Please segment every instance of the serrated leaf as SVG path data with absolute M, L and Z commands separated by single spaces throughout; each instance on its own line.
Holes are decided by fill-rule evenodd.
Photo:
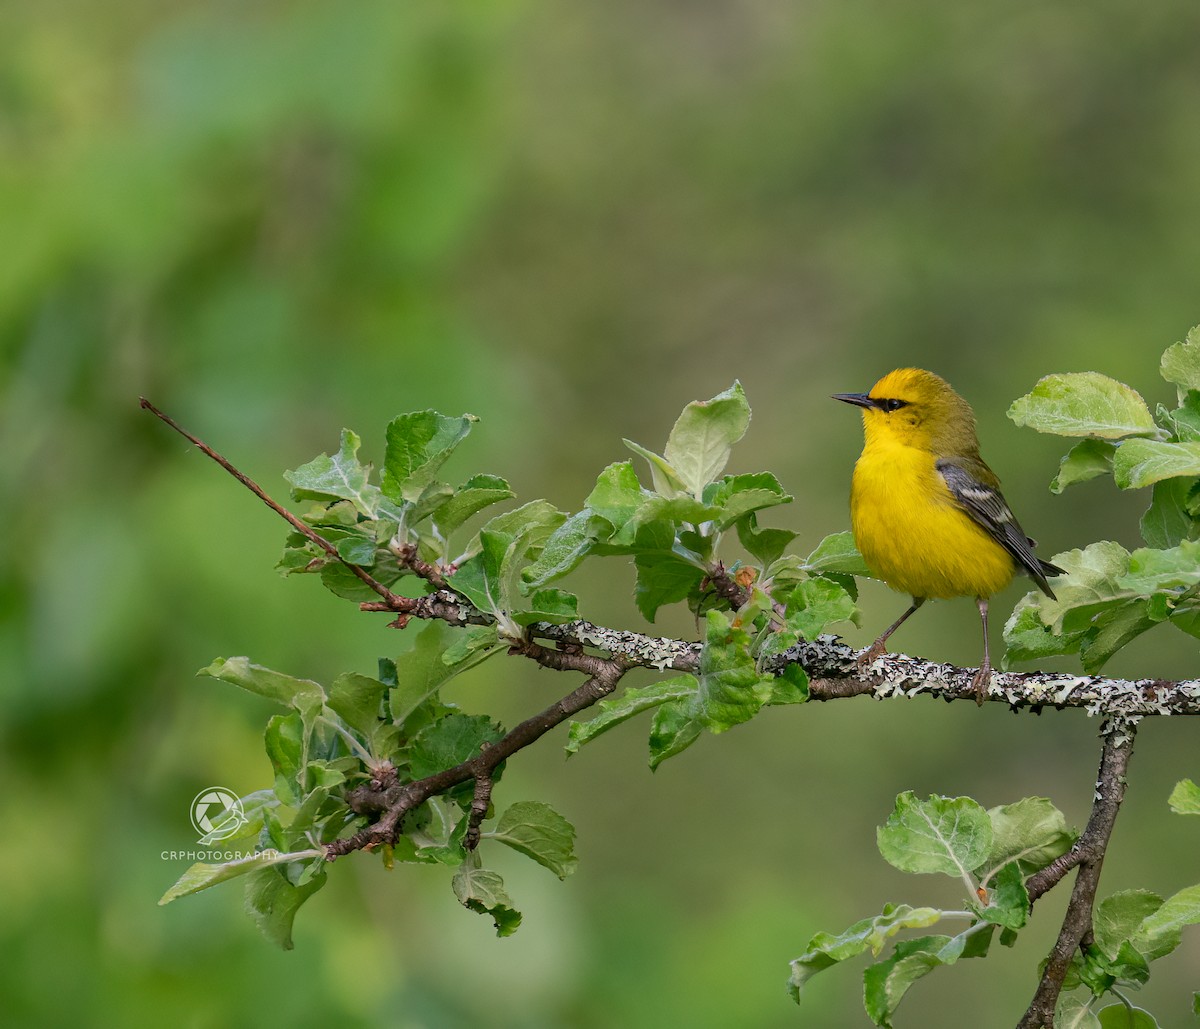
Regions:
M 699 665 L 698 688 L 693 700 L 695 714 L 711 732 L 720 733 L 751 718 L 766 702 L 771 690 L 770 678 L 761 675 L 749 650 L 751 638 L 746 629 L 738 626 L 722 611 L 709 611 L 706 616 L 706 632 Z
M 470 715 L 453 712 L 421 730 L 412 740 L 409 751 L 411 772 L 414 779 L 420 779 L 456 766 L 479 755 L 482 745 L 495 743 L 504 736 L 503 730 L 486 715 Z
M 989 928 L 985 930 L 969 930 L 953 938 L 940 935 L 923 937 L 898 943 L 890 957 L 869 967 L 864 971 L 864 1006 L 873 1023 L 883 1029 L 891 1029 L 893 1015 L 908 989 L 918 980 L 939 967 L 953 964 L 962 957 L 981 956 L 987 952 L 993 930 Z
M 576 595 L 554 588 L 536 590 L 530 600 L 530 610 L 513 613 L 512 618 L 518 625 L 529 625 L 539 622 L 545 622 L 553 624 L 562 624 L 578 619 L 578 599 Z
M 1173 951 L 1181 941 L 1181 932 L 1184 927 L 1200 922 L 1200 884 L 1181 890 L 1165 901 L 1159 909 L 1144 920 L 1132 938 L 1132 945 L 1149 961 L 1153 961 Z
M 1151 504 L 1140 520 L 1140 529 L 1143 540 L 1151 547 L 1162 549 L 1173 547 L 1185 539 L 1193 538 L 1197 533 L 1198 525 L 1185 508 L 1189 494 L 1197 481 L 1184 478 L 1172 478 L 1157 482 L 1153 485 Z
M 490 506 L 516 496 L 506 480 L 496 476 L 481 474 L 472 477 L 460 486 L 432 512 L 433 520 L 443 535 L 448 536 L 474 515 Z
M 1180 814 L 1187 814 L 1200 815 L 1200 787 L 1190 779 L 1183 779 L 1176 784 L 1167 800 L 1173 811 Z
M 744 436 L 750 422 L 750 410 L 740 383 L 735 381 L 730 388 L 707 401 L 695 401 L 687 405 L 673 427 L 664 451 L 664 458 L 691 494 L 697 498 L 701 497 L 705 486 L 722 472 L 728 460 L 732 446 Z
M 1040 432 L 1069 436 L 1094 436 L 1108 439 L 1155 434 L 1155 425 L 1145 402 L 1135 390 L 1096 371 L 1053 375 L 1042 378 L 1030 393 L 1016 400 L 1007 414 L 1018 426 L 1028 426 Z
M 350 501 L 359 512 L 369 518 L 377 517 L 381 497 L 379 489 L 368 482 L 370 466 L 363 466 L 356 457 L 361 444 L 360 436 L 348 429 L 342 429 L 339 453 L 332 456 L 323 454 L 294 470 L 285 472 L 284 477 L 292 487 L 292 496 L 298 500 L 306 499 L 325 500 L 343 499 Z
M 1120 1004 L 1115 1004 L 1104 1008 L 1098 1014 L 1098 1023 L 1101 1029 L 1159 1029 L 1159 1024 L 1149 1012 L 1142 1008 Z
M 637 580 L 635 591 L 635 601 L 638 609 L 648 621 L 653 622 L 657 611 L 663 605 L 685 600 L 704 578 L 705 572 L 699 567 L 669 551 L 654 551 L 647 553 L 638 553 L 635 557 Z
M 294 806 L 299 802 L 301 772 L 307 762 L 307 733 L 299 714 L 273 715 L 268 721 L 264 734 L 265 749 L 275 775 L 275 791 L 281 802 Z
M 441 655 L 442 664 L 454 669 L 455 674 L 464 669 L 454 667 L 469 661 L 474 664 L 496 650 L 507 645 L 500 640 L 497 626 L 493 624 L 472 627 L 458 634 L 455 640 Z
M 1200 441 L 1200 392 L 1192 389 L 1185 392 L 1181 391 L 1179 407 L 1170 410 L 1159 404 L 1156 412 L 1159 422 L 1166 428 L 1173 438 L 1179 441 Z
M 1027 922 L 1030 904 L 1028 893 L 1025 886 L 1025 876 L 1017 861 L 1012 861 L 1002 867 L 992 880 L 988 893 L 988 905 L 979 912 L 981 918 L 988 922 L 1014 930 L 1022 928 Z
M 877 843 L 882 856 L 895 867 L 903 871 L 919 873 L 938 873 L 961 877 L 969 883 L 971 869 L 978 867 L 990 852 L 993 834 L 988 814 L 977 802 L 967 797 L 949 798 L 935 795 L 920 801 L 911 790 L 898 795 L 894 812 L 877 832 Z
M 1163 897 L 1149 891 L 1136 889 L 1118 892 L 1106 898 L 1096 906 L 1093 916 L 1093 929 L 1095 946 L 1107 957 L 1114 960 L 1118 957 L 1122 944 L 1127 943 L 1144 921 L 1163 905 Z
M 649 742 L 649 766 L 653 771 L 665 760 L 682 752 L 698 739 L 704 728 L 702 721 L 693 714 L 692 705 L 690 701 L 669 701 L 658 706 L 652 721 Z
M 642 488 L 631 461 L 612 463 L 601 472 L 592 491 L 585 501 L 585 508 L 607 520 L 614 529 L 619 529 L 630 520 L 646 499 L 653 495 Z
M 327 706 L 336 713 L 351 727 L 368 737 L 378 728 L 383 698 L 388 689 L 387 685 L 376 679 L 349 671 L 338 676 L 331 684 Z
M 1054 555 L 1053 562 L 1068 573 L 1055 581 L 1056 600 L 1036 594 L 1033 599 L 1037 606 L 1040 619 L 1056 633 L 1069 632 L 1090 628 L 1092 617 L 1115 600 L 1125 599 L 1133 595 L 1132 591 L 1120 585 L 1120 580 L 1129 570 L 1130 554 L 1116 542 L 1100 541 L 1086 547 Z
M 1070 849 L 1079 835 L 1068 826 L 1062 813 L 1045 797 L 1028 797 L 1012 804 L 995 807 L 987 811 L 992 828 L 992 844 L 986 859 L 976 870 L 983 886 L 988 887 L 991 874 L 1012 862 L 1017 862 L 1023 876 L 1033 874 Z
M 528 593 L 564 576 L 575 569 L 592 550 L 596 542 L 606 540 L 612 535 L 613 525 L 606 519 L 586 509 L 566 519 L 548 538 L 538 558 L 522 571 L 521 592 Z
M 646 459 L 650 466 L 653 486 L 656 493 L 667 498 L 686 495 L 688 491 L 679 474 L 665 458 L 627 439 L 622 439 L 623 444 L 630 450 Z
M 459 902 L 469 909 L 477 913 L 490 915 L 493 919 L 498 937 L 511 936 L 520 925 L 522 915 L 513 906 L 513 902 L 505 890 L 502 877 L 497 872 L 477 866 L 473 861 L 474 855 L 469 856 L 456 873 L 452 881 L 452 887 Z
M 1200 541 L 1184 540 L 1178 546 L 1163 550 L 1148 548 L 1139 548 L 1130 554 L 1126 571 L 1117 578 L 1117 588 L 1134 595 L 1146 596 L 1165 589 L 1186 588 L 1200 583 Z
M 895 906 L 887 904 L 880 915 L 860 920 L 836 935 L 820 931 L 810 939 L 804 954 L 791 962 L 792 973 L 788 985 L 791 996 L 798 1002 L 801 989 L 815 974 L 868 950 L 877 955 L 888 939 L 903 929 L 927 927 L 936 923 L 943 916 L 940 910 L 928 907 L 915 908 L 906 904 Z
M 254 664 L 245 656 L 227 658 L 218 658 L 197 673 L 227 682 L 281 704 L 294 707 L 309 721 L 326 701 L 324 691 L 318 682 L 306 679 L 300 679 Z
M 1059 471 L 1050 484 L 1050 491 L 1055 494 L 1060 494 L 1069 486 L 1111 473 L 1114 453 L 1116 448 L 1114 444 L 1105 440 L 1087 438 L 1075 444 L 1067 454 L 1061 459 Z
M 568 754 L 574 754 L 583 746 L 614 727 L 644 711 L 653 709 L 669 701 L 686 699 L 696 691 L 697 683 L 696 678 L 689 673 L 664 680 L 643 688 L 628 688 L 619 696 L 599 702 L 594 709 L 595 715 L 587 721 L 571 721 L 569 728 L 568 741 L 565 748 Z
M 1080 992 L 1064 992 L 1060 994 L 1055 1010 L 1054 1021 L 1055 1029 L 1101 1029 L 1098 1018 L 1090 1011 L 1090 1005 L 1093 999 L 1091 995 Z
M 1200 442 L 1176 442 L 1147 439 L 1127 440 L 1118 447 L 1113 460 L 1113 474 L 1115 483 L 1122 489 L 1141 488 L 1159 481 L 1175 477 L 1200 477 Z
M 1006 670 L 1014 661 L 1031 660 L 1077 652 L 1086 634 L 1086 629 L 1069 633 L 1055 633 L 1052 628 L 1044 623 L 1040 614 L 1039 594 L 1030 593 L 1020 600 L 1005 624 L 1003 634 L 1007 648 L 1002 664 Z
M 1163 353 L 1160 364 L 1160 372 L 1164 379 L 1177 385 L 1183 391 L 1190 389 L 1200 389 L 1200 326 L 1196 326 L 1189 331 L 1184 341 L 1174 344 Z
M 563 880 L 576 869 L 578 860 L 574 852 L 575 829 L 571 823 L 547 804 L 529 801 L 513 803 L 500 818 L 494 830 L 483 834 L 484 838 L 496 840 L 525 855 L 547 868 Z
M 718 482 L 712 483 L 705 489 L 703 497 L 705 504 L 718 509 L 720 513 L 715 520 L 719 529 L 726 529 L 748 513 L 792 502 L 794 498 L 785 492 L 773 473 L 759 473 L 728 476 Z
M 286 950 L 293 949 L 292 928 L 298 908 L 325 884 L 327 874 L 323 867 L 302 885 L 294 886 L 278 867 L 268 867 L 251 872 L 246 879 L 244 896 L 246 909 L 266 938 Z
M 396 658 L 394 666 L 396 685 L 388 692 L 388 709 L 392 719 L 406 735 L 411 735 L 430 722 L 436 714 L 436 695 L 439 687 L 470 664 L 469 658 L 476 654 L 466 645 L 468 652 L 460 661 L 445 661 L 445 655 L 468 634 L 455 629 L 440 621 L 431 621 L 417 635 L 412 649 Z
M 1079 651 L 1084 670 L 1089 674 L 1097 674 L 1112 656 L 1135 638 L 1154 626 L 1160 619 L 1153 617 L 1155 598 L 1136 598 L 1114 604 L 1094 617 L 1092 630 L 1082 639 Z
M 784 551 L 796 537 L 796 533 L 789 530 L 777 529 L 757 529 L 757 514 L 751 511 L 736 522 L 736 529 L 739 540 L 744 549 L 765 567 L 778 562 Z
M 852 532 L 844 531 L 827 535 L 804 561 L 804 568 L 813 573 L 842 573 L 857 576 L 871 576 L 856 546 Z
M 470 431 L 472 424 L 478 420 L 475 416 L 448 417 L 432 410 L 402 414 L 390 422 L 386 431 L 386 447 L 382 487 L 384 494 L 396 501 L 416 501 L 431 482 L 442 465 Z
M 217 864 L 200 862 L 192 864 L 157 903 L 161 906 L 181 897 L 195 893 L 262 868 L 283 863 L 321 857 L 323 852 L 318 850 L 308 850 L 302 852 L 282 854 L 275 851 L 265 851 L 235 860 Z
M 842 586 L 829 579 L 817 577 L 803 580 L 790 595 L 786 607 L 786 617 L 788 628 L 798 633 L 806 640 L 814 640 L 830 626 L 839 622 L 857 620 L 858 611 L 854 601 Z

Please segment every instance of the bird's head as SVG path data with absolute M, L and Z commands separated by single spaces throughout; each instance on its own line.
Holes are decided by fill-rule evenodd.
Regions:
M 833 398 L 861 407 L 867 445 L 874 443 L 893 443 L 932 451 L 940 456 L 977 455 L 978 447 L 974 415 L 969 405 L 944 379 L 931 372 L 912 367 L 893 371 L 879 379 L 867 394 L 836 394 Z

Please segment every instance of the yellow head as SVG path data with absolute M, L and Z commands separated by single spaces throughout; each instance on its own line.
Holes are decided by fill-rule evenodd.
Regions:
M 978 446 L 974 415 L 969 405 L 945 380 L 930 371 L 912 368 L 894 370 L 883 377 L 865 394 L 837 394 L 834 398 L 861 407 L 867 447 L 880 443 L 907 446 L 930 451 L 940 456 L 978 456 Z

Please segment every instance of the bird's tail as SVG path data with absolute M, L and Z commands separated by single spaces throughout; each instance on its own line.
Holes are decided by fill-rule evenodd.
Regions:
M 1059 567 L 1050 562 L 1038 558 L 1038 562 L 1043 577 L 1050 577 L 1067 574 L 1066 570 Z M 1056 599 L 1054 592 L 1049 586 L 1042 577 L 1037 583 L 1044 593 L 1053 599 Z

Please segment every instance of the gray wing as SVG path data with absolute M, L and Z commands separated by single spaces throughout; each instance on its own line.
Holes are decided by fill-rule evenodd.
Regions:
M 953 496 L 967 514 L 1013 557 L 1018 566 L 1025 570 L 1042 591 L 1053 598 L 1054 594 L 1046 580 L 1046 573 L 1056 574 L 1062 570 L 1039 559 L 1033 551 L 1033 541 L 1026 536 L 999 490 L 981 481 L 967 469 L 956 463 L 944 459 L 938 461 L 935 467 Z

